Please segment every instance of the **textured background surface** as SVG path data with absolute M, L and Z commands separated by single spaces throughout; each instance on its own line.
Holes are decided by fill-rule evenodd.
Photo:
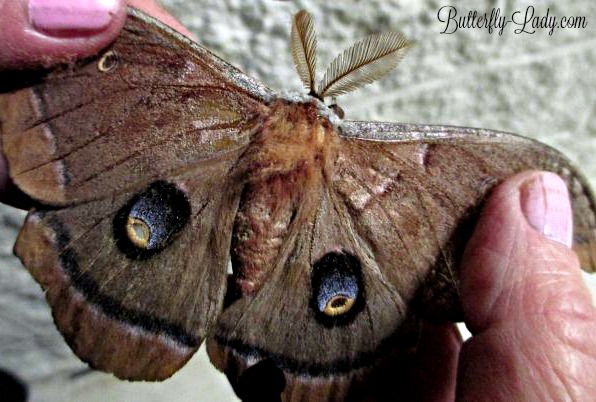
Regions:
M 586 29 L 556 29 L 552 36 L 540 29 L 533 34 L 514 34 L 515 26 L 507 26 L 502 36 L 482 29 L 461 29 L 451 35 L 440 35 L 446 26 L 437 20 L 437 11 L 449 2 L 404 0 L 400 1 L 239 1 L 170 0 L 162 2 L 195 33 L 201 42 L 225 59 L 276 90 L 300 90 L 300 83 L 293 69 L 288 43 L 291 15 L 304 7 L 313 14 L 319 35 L 319 69 L 321 74 L 328 63 L 344 48 L 370 33 L 398 29 L 417 44 L 393 74 L 382 81 L 340 99 L 348 118 L 477 126 L 514 132 L 536 138 L 560 149 L 579 166 L 594 186 L 596 182 L 596 73 L 596 2 L 589 0 L 561 1 L 458 1 L 456 8 L 461 15 L 473 9 L 483 13 L 497 7 L 506 15 L 535 6 L 537 16 L 543 16 L 549 7 L 551 16 L 586 16 L 588 23 Z M 230 390 L 224 378 L 211 368 L 202 352 L 169 381 L 159 384 L 133 384 L 119 381 L 108 375 L 90 372 L 72 354 L 54 328 L 41 291 L 12 255 L 11 249 L 24 214 L 0 205 L 0 368 L 9 368 L 30 384 L 33 401 L 176 400 L 230 401 Z

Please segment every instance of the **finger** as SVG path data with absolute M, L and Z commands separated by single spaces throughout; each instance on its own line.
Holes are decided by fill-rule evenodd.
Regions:
M 499 186 L 488 200 L 464 255 L 461 270 L 461 296 L 466 324 L 474 336 L 463 345 L 459 365 L 457 395 L 460 400 L 556 400 L 581 399 L 589 395 L 596 395 L 596 380 L 592 374 L 596 369 L 596 314 L 588 291 L 582 280 L 578 260 L 569 247 L 571 243 L 571 208 L 565 183 L 553 173 L 527 172 L 516 176 Z
M 122 0 L 89 0 L 85 1 L 73 0 L 0 0 L 0 44 L 0 69 L 11 69 L 38 66 L 46 66 L 97 52 L 114 40 L 123 25 L 125 17 L 125 8 Z
M 462 341 L 460 333 L 454 324 L 433 324 L 425 322 L 423 326 L 422 333 L 416 353 L 416 360 L 409 373 L 406 383 L 410 397 L 406 400 L 429 401 L 453 401 L 455 396 L 457 365 Z
M 371 377 L 362 382 L 356 381 L 350 391 L 350 400 L 367 400 L 432 401 L 437 402 L 454 400 L 458 358 L 461 345 L 461 336 L 454 324 L 434 324 L 423 320 L 420 333 L 415 331 L 398 340 L 392 345 L 399 347 L 392 359 L 381 359 L 374 368 Z M 416 332 L 416 338 L 409 337 Z

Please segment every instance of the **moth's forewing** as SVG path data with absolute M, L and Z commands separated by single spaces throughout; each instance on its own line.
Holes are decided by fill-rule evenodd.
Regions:
M 99 55 L 35 74 L 35 80 L 22 86 L 12 81 L 0 95 L 0 113 L 3 149 L 12 181 L 38 204 L 29 215 L 15 247 L 16 254 L 45 290 L 56 324 L 75 353 L 92 366 L 128 379 L 165 379 L 177 370 L 196 350 L 221 309 L 224 294 L 232 224 L 242 187 L 241 179 L 229 174 L 237 158 L 245 149 L 259 125 L 258 119 L 271 95 L 270 91 L 200 46 L 138 11 L 131 10 L 123 31 L 116 41 Z
M 580 259 L 582 268 L 588 272 L 596 272 L 596 198 L 588 182 L 578 169 L 560 152 L 540 142 L 514 134 L 484 129 L 448 126 L 352 121 L 344 121 L 341 127 L 342 136 L 369 141 L 413 144 L 419 147 L 419 157 L 427 160 L 428 166 L 432 156 L 432 169 L 438 173 L 432 179 L 439 182 L 443 192 L 462 190 L 469 195 L 470 189 L 461 189 L 460 185 L 469 181 L 468 176 L 483 176 L 479 184 L 481 201 L 493 185 L 512 174 L 526 170 L 544 170 L 554 172 L 561 176 L 568 186 L 573 210 L 573 222 L 574 226 L 573 247 Z M 434 191 L 422 182 L 421 192 L 431 193 Z
M 132 188 L 140 189 L 156 179 L 189 169 L 204 160 L 211 159 L 245 146 L 254 127 L 254 117 L 259 114 L 259 110 L 272 96 L 271 92 L 200 46 L 164 25 L 137 11 L 131 10 L 126 25 L 115 43 L 98 55 L 41 73 L 33 86 L 3 94 L 1 100 L 3 151 L 8 161 L 12 180 L 27 194 L 45 204 L 61 205 L 105 197 Z

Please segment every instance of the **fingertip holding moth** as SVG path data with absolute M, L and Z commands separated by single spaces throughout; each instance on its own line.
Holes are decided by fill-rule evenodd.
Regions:
M 308 96 L 284 98 L 167 27 L 134 9 L 117 41 L 95 58 L 46 72 L 40 83 L 1 94 L 2 140 L 14 183 L 38 203 L 27 219 L 14 249 L 26 267 L 46 291 L 57 325 L 74 352 L 92 366 L 129 380 L 162 380 L 183 366 L 205 339 L 213 363 L 226 374 L 240 397 L 251 398 L 262 389 L 246 386 L 273 378 L 283 400 L 336 400 L 381 396 L 384 369 L 403 370 L 414 356 L 421 320 L 459 320 L 457 261 L 468 234 L 466 225 L 492 185 L 512 174 L 530 168 L 551 169 L 562 175 L 573 190 L 576 247 L 586 270 L 594 271 L 594 201 L 586 182 L 559 153 L 534 141 L 495 131 L 455 127 L 352 121 L 336 116 L 321 102 L 379 78 L 402 58 L 409 43 L 399 34 L 381 34 L 363 40 L 339 55 L 317 86 L 315 78 L 316 40 L 312 20 L 306 11 L 296 14 L 291 33 L 291 54 Z M 227 280 L 227 260 L 232 259 L 232 278 Z

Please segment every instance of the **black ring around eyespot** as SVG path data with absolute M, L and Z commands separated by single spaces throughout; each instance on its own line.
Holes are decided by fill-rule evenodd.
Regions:
M 155 181 L 144 190 L 130 199 L 116 214 L 113 221 L 113 228 L 114 238 L 117 246 L 129 259 L 146 259 L 158 253 L 171 243 L 188 222 L 191 214 L 191 206 L 186 194 L 174 184 L 166 181 Z M 127 225 L 130 217 L 141 220 L 150 228 L 151 236 L 145 248 L 134 244 L 127 233 Z
M 364 287 L 362 279 L 360 260 L 355 256 L 346 252 L 329 252 L 313 264 L 311 276 L 311 307 L 318 322 L 328 327 L 349 324 L 363 308 L 365 303 Z M 324 306 L 336 296 L 344 296 L 353 299 L 353 304 L 346 312 L 336 315 L 325 314 Z

